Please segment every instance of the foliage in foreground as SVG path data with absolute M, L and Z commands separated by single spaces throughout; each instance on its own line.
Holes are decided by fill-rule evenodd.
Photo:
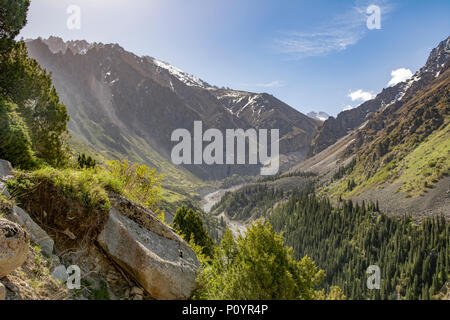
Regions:
M 115 183 L 113 190 L 134 201 L 148 208 L 152 209 L 156 213 L 159 211 L 156 204 L 160 198 L 162 180 L 165 179 L 163 175 L 158 174 L 155 168 L 149 168 L 148 166 L 135 163 L 130 163 L 126 160 L 121 161 L 108 161 L 106 171 L 110 178 L 109 179 Z
M 32 144 L 27 127 L 23 120 L 17 112 L 17 105 L 10 102 L 0 96 L 0 158 L 9 160 L 14 166 L 16 166 L 27 169 L 34 167 L 36 164 L 36 159 L 32 148 Z
M 200 216 L 192 209 L 187 209 L 184 205 L 177 210 L 172 224 L 175 230 L 180 233 L 184 240 L 189 243 L 192 242 L 201 247 L 201 251 L 203 255 L 211 256 L 213 252 L 214 248 L 214 244 L 212 240 L 204 226 Z
M 68 135 L 67 126 L 69 118 L 65 105 L 60 102 L 58 95 L 52 84 L 51 76 L 33 59 L 29 58 L 25 42 L 14 42 L 14 38 L 25 24 L 29 1 L 19 0 L 15 1 L 1 1 L 0 12 L 0 102 L 1 106 L 0 115 L 1 122 L 0 141 L 3 141 L 1 157 L 8 160 L 15 166 L 24 169 L 29 169 L 35 162 L 34 156 L 53 166 L 61 167 L 67 164 L 68 156 L 66 139 Z
M 52 184 L 66 196 L 78 201 L 90 208 L 103 208 L 109 211 L 110 205 L 108 191 L 112 191 L 122 195 L 142 205 L 153 209 L 156 203 L 159 199 L 159 193 L 161 181 L 161 177 L 153 170 L 145 166 L 136 164 L 131 165 L 125 161 L 115 161 L 109 163 L 107 168 L 96 167 L 92 169 L 79 170 L 69 169 L 57 169 L 49 167 L 45 167 L 31 172 L 19 172 L 15 180 L 8 181 L 8 188 L 19 198 L 28 192 L 32 191 L 37 184 L 47 182 Z
M 83 153 L 79 155 L 77 159 L 78 168 L 81 169 L 91 169 L 95 168 L 97 164 L 95 160 L 90 156 L 87 156 Z
M 347 201 L 340 203 L 338 207 L 333 207 L 327 199 L 319 199 L 314 195 L 312 189 L 292 196 L 289 201 L 277 208 L 270 218 L 275 230 L 283 232 L 288 245 L 292 246 L 297 258 L 308 255 L 326 272 L 324 287 L 336 285 L 343 289 L 346 296 L 352 299 L 427 299 L 438 298 L 439 292 L 450 276 L 450 224 L 443 218 L 426 218 L 417 226 L 410 217 L 397 218 L 378 213 L 374 204 L 360 205 Z M 367 275 L 366 271 L 369 265 L 378 265 L 381 269 L 381 290 L 368 290 L 366 286 Z
M 195 298 L 206 299 L 256 300 L 297 299 L 307 300 L 314 299 L 340 299 L 344 298 L 341 291 L 337 288 L 333 288 L 330 295 L 326 296 L 324 291 L 316 290 L 324 276 L 324 272 L 318 269 L 312 260 L 306 256 L 299 261 L 295 259 L 292 249 L 284 246 L 283 236 L 274 232 L 268 222 L 257 221 L 248 231 L 245 236 L 240 236 L 234 240 L 229 229 L 225 233 L 220 246 L 216 248 L 216 252 L 210 261 L 203 261 L 203 266 L 198 279 L 200 288 Z
M 1 20 L 0 29 L 0 54 L 5 51 L 9 49 L 14 42 L 14 38 L 18 35 L 20 31 L 25 25 L 27 21 L 27 13 L 30 2 L 29 0 L 16 0 L 12 1 L 6 0 L 0 0 L 0 22 Z

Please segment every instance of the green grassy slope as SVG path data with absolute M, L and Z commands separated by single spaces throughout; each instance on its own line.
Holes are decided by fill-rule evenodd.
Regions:
M 352 168 L 348 168 L 343 175 L 321 190 L 323 194 L 327 194 L 336 199 L 340 196 L 347 198 L 358 195 L 367 190 L 386 183 L 399 185 L 397 190 L 405 193 L 406 197 L 416 197 L 424 193 L 450 172 L 450 74 L 449 70 L 441 76 L 436 81 L 421 91 L 412 99 L 396 110 L 395 105 L 379 114 L 374 119 L 370 120 L 362 134 L 362 141 L 356 141 L 349 151 L 357 154 L 356 163 Z

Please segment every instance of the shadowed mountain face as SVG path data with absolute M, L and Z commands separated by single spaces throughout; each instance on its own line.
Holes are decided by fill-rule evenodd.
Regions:
M 280 129 L 280 152 L 292 161 L 304 160 L 318 126 L 317 122 L 304 115 L 269 94 L 260 94 L 217 88 L 164 62 L 148 57 L 139 57 L 125 50 L 117 44 L 88 43 L 84 41 L 75 41 L 65 42 L 58 38 L 52 37 L 46 40 L 39 39 L 27 41 L 28 53 L 39 62 L 43 68 L 52 73 L 53 82 L 71 117 L 69 127 L 72 134 L 83 142 L 93 147 L 109 158 L 127 157 L 131 160 L 142 162 L 158 167 L 167 165 L 172 148 L 176 143 L 171 141 L 171 133 L 178 128 L 185 128 L 193 132 L 193 121 L 203 121 L 203 132 L 211 127 L 222 130 L 239 128 L 272 129 Z M 259 166 L 217 166 L 197 165 L 185 167 L 190 171 L 202 179 L 218 179 L 235 174 L 258 174 Z
M 367 101 L 356 108 L 339 113 L 336 118 L 332 117 L 325 121 L 323 125 L 319 130 L 312 143 L 309 155 L 312 156 L 324 150 L 346 135 L 350 131 L 359 127 L 375 113 L 386 108 L 394 103 L 401 104 L 405 102 L 418 91 L 427 85 L 442 73 L 450 57 L 450 36 L 438 45 L 431 53 L 424 67 L 422 68 L 410 79 L 391 87 L 386 88 L 372 100 Z

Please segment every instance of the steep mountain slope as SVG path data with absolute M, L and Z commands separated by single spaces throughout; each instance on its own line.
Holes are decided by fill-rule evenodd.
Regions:
M 292 168 L 289 172 L 310 171 L 320 174 L 325 185 L 322 189 L 322 193 L 336 199 L 340 197 L 362 201 L 379 201 L 381 209 L 387 213 L 423 215 L 442 214 L 448 217 L 450 210 L 450 180 L 448 176 L 450 172 L 450 101 L 449 38 L 432 51 L 427 63 L 413 78 L 406 83 L 409 88 L 404 95 L 372 115 L 364 122 L 321 152 Z M 364 109 L 360 106 L 359 113 Z
M 313 141 L 309 154 L 311 156 L 317 154 L 336 142 L 340 138 L 344 136 L 350 131 L 357 128 L 370 118 L 374 113 L 383 109 L 396 102 L 402 103 L 408 100 L 408 98 L 415 95 L 417 91 L 421 89 L 427 85 L 443 72 L 450 57 L 450 36 L 438 45 L 431 53 L 425 65 L 410 79 L 391 87 L 386 88 L 372 100 L 367 101 L 356 108 L 342 112 L 335 118 L 332 117 L 325 121 L 323 125 L 319 130 Z
M 358 131 L 355 138 L 346 150 L 346 154 L 356 153 L 356 163 L 332 184 L 328 189 L 332 194 L 361 199 L 380 200 L 382 208 L 386 207 L 389 211 L 402 214 L 409 212 L 418 214 L 433 213 L 449 215 L 450 209 L 450 180 L 448 176 L 450 172 L 450 70 L 447 66 L 441 75 L 404 103 L 395 103 L 378 114 L 368 122 L 366 126 Z M 388 192 L 378 191 L 380 186 Z
M 212 93 L 223 103 L 230 112 L 238 118 L 244 120 L 254 128 L 280 128 L 280 152 L 284 154 L 292 152 L 299 152 L 305 155 L 308 150 L 312 138 L 317 129 L 317 124 L 308 117 L 300 113 L 286 104 L 271 95 L 265 93 L 259 94 L 234 90 L 216 89 L 211 89 Z
M 188 180 L 192 178 L 188 172 L 179 173 L 180 169 L 170 163 L 170 152 L 175 143 L 170 141 L 171 133 L 178 128 L 185 128 L 192 131 L 194 121 L 202 120 L 204 129 L 215 128 L 220 130 L 240 128 L 246 129 L 251 128 L 280 129 L 280 151 L 285 154 L 294 153 L 293 161 L 301 160 L 306 156 L 307 150 L 318 126 L 316 122 L 273 97 L 266 94 L 258 94 L 217 88 L 166 63 L 150 57 L 139 57 L 114 44 L 90 44 L 84 41 L 65 42 L 58 38 L 53 37 L 46 40 L 39 39 L 26 42 L 29 52 L 42 66 L 53 74 L 53 81 L 62 100 L 67 106 L 71 119 L 69 127 L 73 135 L 83 142 L 97 149 L 108 158 L 125 157 L 158 167 L 169 176 L 184 176 Z M 259 172 L 259 166 L 226 166 L 188 165 L 184 167 L 200 179 L 220 179 L 234 174 L 251 175 Z

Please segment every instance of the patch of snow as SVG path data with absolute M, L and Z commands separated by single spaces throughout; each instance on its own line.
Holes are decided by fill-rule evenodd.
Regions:
M 153 63 L 160 68 L 167 70 L 170 74 L 176 77 L 176 78 L 184 83 L 189 86 L 195 86 L 199 87 L 206 88 L 208 87 L 207 83 L 206 83 L 197 77 L 194 76 L 187 73 L 186 73 L 180 69 L 173 66 L 165 62 L 153 58 Z
M 313 119 L 319 120 L 322 121 L 326 121 L 330 116 L 326 113 L 322 111 L 318 112 L 313 111 L 308 113 L 307 112 L 307 116 Z
M 358 128 L 359 130 L 364 128 L 365 126 L 366 128 L 366 124 L 367 125 L 369 121 L 366 121 Z
M 253 113 L 255 112 L 255 107 L 257 103 L 257 99 L 261 96 L 259 95 L 255 95 L 251 97 L 250 98 L 249 100 L 237 113 L 238 118 L 242 112 L 243 111 L 247 108 L 249 107 L 251 108 Z

